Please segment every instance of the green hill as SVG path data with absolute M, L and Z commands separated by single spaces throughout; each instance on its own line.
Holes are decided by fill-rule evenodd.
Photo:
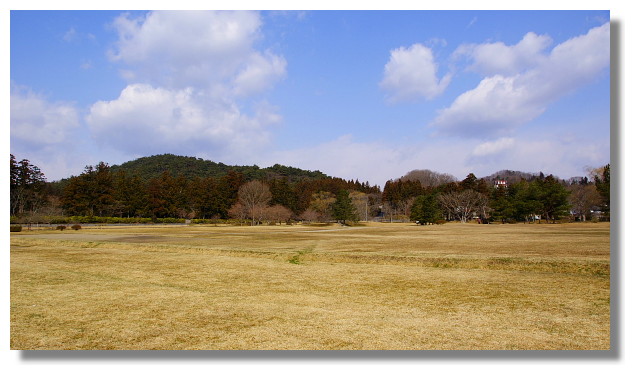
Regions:
M 182 156 L 171 154 L 164 154 L 145 157 L 143 157 L 117 165 L 110 166 L 113 173 L 120 171 L 124 171 L 129 174 L 135 174 L 144 179 L 150 179 L 158 177 L 166 171 L 176 177 L 181 174 L 188 178 L 201 177 L 199 178 L 212 177 L 220 177 L 232 170 L 243 174 L 247 180 L 266 178 L 271 178 L 286 177 L 293 181 L 324 178 L 328 176 L 319 171 L 310 171 L 278 164 L 265 168 L 261 168 L 255 165 L 251 166 L 231 166 L 221 163 L 194 157 Z

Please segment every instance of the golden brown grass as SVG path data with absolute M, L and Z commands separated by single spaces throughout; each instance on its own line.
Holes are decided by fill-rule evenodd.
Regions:
M 198 226 L 164 227 L 113 227 L 66 232 L 43 231 L 11 233 L 11 349 L 600 349 L 610 349 L 609 225 L 587 223 L 554 225 L 499 225 L 453 224 L 423 227 L 410 224 L 372 224 L 354 228 L 297 226 L 229 227 Z

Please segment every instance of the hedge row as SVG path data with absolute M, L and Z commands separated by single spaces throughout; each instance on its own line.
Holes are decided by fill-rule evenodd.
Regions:
M 214 219 L 192 219 L 190 224 L 225 224 L 238 223 L 238 221 L 236 220 L 215 219 Z
M 136 224 L 159 223 L 163 224 L 176 223 L 185 223 L 185 219 L 179 218 L 136 218 L 114 217 L 84 216 L 72 216 L 68 217 L 62 216 L 52 216 L 48 217 L 43 217 L 38 223 L 59 224 L 86 223 L 87 224 L 101 223 L 106 224 Z M 11 219 L 11 223 L 18 223 L 21 221 L 13 217 Z

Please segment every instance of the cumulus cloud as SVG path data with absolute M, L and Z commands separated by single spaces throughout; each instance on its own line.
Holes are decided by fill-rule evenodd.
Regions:
M 431 49 L 420 44 L 414 44 L 407 48 L 402 47 L 392 50 L 390 54 L 390 59 L 384 68 L 384 77 L 379 86 L 389 93 L 388 99 L 395 102 L 416 99 L 422 97 L 427 99 L 431 99 L 439 95 L 445 90 L 451 79 L 451 75 L 449 73 L 439 80 L 437 77 L 438 65 L 435 61 L 433 53 Z
M 515 74 L 523 70 L 534 66 L 547 57 L 542 53 L 552 42 L 551 38 L 546 35 L 538 35 L 531 32 L 526 34 L 520 42 L 512 46 L 508 46 L 501 42 L 478 44 L 468 44 L 459 46 L 452 56 L 456 59 L 466 57 L 473 63 L 467 68 L 486 75 L 505 74 Z
M 82 158 L 78 159 L 74 153 L 79 143 L 77 139 L 81 129 L 79 111 L 73 103 L 59 102 L 51 102 L 45 96 L 35 93 L 26 87 L 12 87 L 10 98 L 10 150 L 18 159 L 27 158 L 44 172 L 48 180 L 53 180 L 68 176 L 82 169 L 87 159 Z
M 267 127 L 282 120 L 275 108 L 259 97 L 286 75 L 286 59 L 272 51 L 256 49 L 255 43 L 260 40 L 261 19 L 258 13 L 245 11 L 158 11 L 136 18 L 124 13 L 114 21 L 113 26 L 119 37 L 110 53 L 110 58 L 122 65 L 121 74 L 129 83 L 117 99 L 97 102 L 91 108 L 86 120 L 97 141 L 112 148 L 136 155 L 169 152 L 186 152 L 227 160 L 230 154 L 249 150 L 254 151 L 267 143 L 270 137 Z
M 260 37 L 261 20 L 258 13 L 245 11 L 156 11 L 139 18 L 131 18 L 129 14 L 124 14 L 118 17 L 113 24 L 120 38 L 110 52 L 111 59 L 128 65 L 125 77 L 134 81 L 175 88 L 193 87 L 207 89 L 234 83 L 234 90 L 240 94 L 255 87 L 261 90 L 269 87 L 265 82 L 270 83 L 283 77 L 286 72 L 286 62 L 282 56 L 256 51 L 253 46 Z M 255 81 L 261 83 L 254 86 Z M 242 79 L 236 80 L 242 74 Z
M 505 135 L 520 125 L 530 122 L 544 112 L 549 105 L 565 95 L 594 80 L 610 64 L 610 34 L 609 23 L 592 29 L 588 33 L 568 40 L 554 47 L 549 54 L 542 52 L 551 41 L 546 37 L 529 33 L 517 45 L 510 47 L 499 44 L 490 44 L 460 48 L 457 53 L 468 56 L 474 62 L 470 68 L 488 75 L 481 81 L 477 87 L 462 94 L 448 107 L 441 110 L 430 124 L 445 134 L 473 137 L 492 137 Z
M 238 96 L 246 96 L 260 92 L 272 86 L 280 77 L 285 75 L 286 69 L 286 60 L 269 52 L 264 54 L 258 53 L 252 53 L 243 68 L 235 77 L 233 83 L 233 92 Z
M 72 132 L 79 127 L 79 117 L 77 108 L 71 103 L 56 102 L 52 103 L 42 96 L 24 88 L 14 88 L 11 93 L 10 102 L 11 141 L 17 143 L 28 146 L 34 149 L 40 149 L 50 145 L 58 144 L 67 141 Z
M 86 119 L 97 141 L 106 142 L 115 148 L 133 153 L 143 154 L 184 151 L 190 149 L 193 153 L 202 152 L 217 156 L 222 153 L 244 151 L 247 147 L 265 143 L 269 139 L 265 126 L 279 121 L 279 117 L 270 106 L 260 105 L 252 116 L 242 113 L 233 102 L 207 102 L 207 97 L 190 88 L 179 90 L 172 90 L 144 84 L 133 84 L 125 88 L 117 99 L 110 101 L 99 101 L 92 106 Z

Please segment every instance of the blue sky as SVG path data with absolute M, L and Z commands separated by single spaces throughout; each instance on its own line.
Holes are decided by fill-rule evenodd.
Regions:
M 279 163 L 383 185 L 386 180 L 401 176 L 413 169 L 429 169 L 463 178 L 471 172 L 481 177 L 503 169 L 553 173 L 563 178 L 584 175 L 586 167 L 598 167 L 610 162 L 610 66 L 609 11 L 351 11 L 247 12 L 11 11 L 11 128 L 10 150 L 18 159 L 27 158 L 40 167 L 51 181 L 81 173 L 84 166 L 102 161 L 115 165 L 141 156 L 166 153 L 194 156 L 230 164 L 254 164 L 264 167 Z

